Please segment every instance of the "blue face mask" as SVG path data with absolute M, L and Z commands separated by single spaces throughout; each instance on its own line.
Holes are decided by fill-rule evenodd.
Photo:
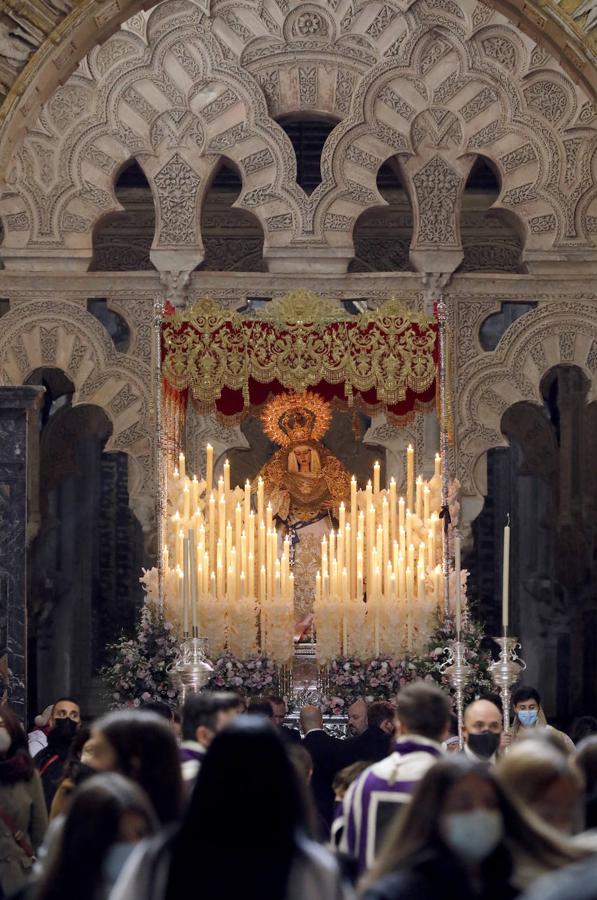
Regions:
M 116 882 L 129 857 L 138 844 L 133 842 L 118 842 L 111 846 L 108 851 L 102 867 L 102 871 L 105 881 L 112 885 Z
M 538 710 L 520 710 L 517 714 L 519 720 L 522 726 L 526 728 L 535 726 L 537 722 L 538 716 Z

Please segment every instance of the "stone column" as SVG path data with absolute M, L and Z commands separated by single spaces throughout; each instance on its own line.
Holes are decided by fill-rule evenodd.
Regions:
M 27 717 L 27 592 L 26 569 L 28 475 L 27 468 L 28 444 L 36 433 L 34 413 L 38 409 L 44 392 L 43 388 L 27 386 L 0 387 L 0 700 L 9 703 L 23 720 Z

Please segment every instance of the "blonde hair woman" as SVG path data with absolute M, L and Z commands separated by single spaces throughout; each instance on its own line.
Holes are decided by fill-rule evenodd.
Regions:
M 543 737 L 531 738 L 515 744 L 505 756 L 499 761 L 496 772 L 499 781 L 546 824 L 565 834 L 572 834 L 582 822 L 582 806 L 584 779 L 580 771 L 562 751 L 551 741 L 546 733 Z

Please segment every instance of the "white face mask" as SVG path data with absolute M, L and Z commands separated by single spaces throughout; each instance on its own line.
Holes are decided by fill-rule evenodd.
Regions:
M 5 726 L 0 726 L 0 753 L 6 753 L 9 749 L 12 743 L 12 739 L 8 731 Z
M 440 828 L 442 836 L 447 846 L 465 862 L 470 865 L 478 864 L 488 857 L 496 848 L 503 836 L 503 821 L 501 813 L 497 810 L 483 809 L 478 809 L 471 812 L 448 814 L 442 817 Z

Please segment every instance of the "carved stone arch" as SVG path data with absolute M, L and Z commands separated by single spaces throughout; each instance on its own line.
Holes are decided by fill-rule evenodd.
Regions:
M 406 114 L 402 116 L 389 106 L 390 119 L 394 112 L 392 124 L 377 120 L 374 111 L 378 97 L 402 71 L 393 60 L 387 60 L 364 76 L 353 95 L 351 114 L 335 128 L 326 142 L 322 156 L 322 182 L 314 192 L 311 199 L 317 202 L 316 222 L 318 227 L 329 232 L 334 226 L 351 235 L 357 219 L 365 209 L 386 204 L 377 189 L 377 172 L 385 160 L 395 155 L 411 153 L 408 124 L 413 108 L 408 100 L 403 101 L 396 95 L 396 105 Z
M 146 498 L 152 496 L 154 475 L 153 471 L 151 431 L 149 426 L 151 378 L 149 366 L 141 359 L 117 352 L 109 336 L 94 316 L 77 302 L 36 300 L 18 304 L 3 316 L 3 328 L 0 337 L 0 381 L 5 384 L 22 384 L 35 369 L 49 367 L 61 368 L 76 387 L 72 405 L 94 404 L 103 409 L 112 423 L 112 434 L 106 445 L 105 451 L 123 451 L 136 461 L 130 466 L 133 477 L 129 486 L 132 508 L 138 502 L 140 506 L 149 509 Z M 141 522 L 146 527 L 147 518 Z
M 457 471 L 464 495 L 481 498 L 487 493 L 486 453 L 490 448 L 508 445 L 501 431 L 501 421 L 505 410 L 516 403 L 526 401 L 541 405 L 541 381 L 548 371 L 558 365 L 575 365 L 583 371 L 590 384 L 587 404 L 597 399 L 597 311 L 593 304 L 582 302 L 549 301 L 516 320 L 503 335 L 495 351 L 471 358 L 463 367 L 459 374 L 457 390 Z
M 24 128 L 30 124 L 37 111 L 60 81 L 65 81 L 94 43 L 101 43 L 117 30 L 121 23 L 151 3 L 146 0 L 121 0 L 116 4 L 109 0 L 94 5 L 94 28 L 89 28 L 90 9 L 86 3 L 74 7 L 71 0 L 66 0 L 58 6 L 52 6 L 52 16 L 48 17 L 47 5 L 39 21 L 44 25 L 36 36 L 35 44 L 42 44 L 30 61 L 28 53 L 12 64 L 7 83 L 11 88 L 5 102 L 6 117 L 0 154 L 4 166 L 12 153 Z M 512 0 L 491 0 L 491 5 L 511 21 L 519 25 L 553 55 L 587 87 L 594 96 L 597 76 L 590 45 L 594 21 L 583 0 L 575 0 L 571 8 L 553 0 L 547 3 L 531 0 L 524 6 Z M 210 14 L 210 0 L 197 0 L 198 14 Z M 397 9 L 404 11 L 412 4 L 403 2 Z M 51 34 L 52 29 L 58 22 L 60 26 Z M 35 0 L 41 6 L 42 0 Z
M 455 51 L 464 59 L 467 34 L 465 28 L 452 22 L 449 27 L 440 17 L 424 15 L 418 18 L 417 27 L 412 29 L 400 52 L 401 60 L 405 63 L 414 71 L 420 72 L 425 75 L 450 52 Z
M 62 214 L 77 236 L 69 243 L 56 228 L 51 240 L 66 243 L 65 256 L 74 242 L 86 266 L 91 256 L 91 233 L 96 219 L 119 208 L 113 195 L 114 170 L 133 154 L 143 164 L 154 193 L 158 221 L 151 260 L 162 270 L 190 270 L 204 257 L 199 227 L 201 198 L 219 156 L 227 156 L 238 166 L 245 187 L 238 204 L 257 216 L 271 245 L 285 244 L 291 234 L 300 233 L 310 206 L 296 182 L 295 158 L 290 141 L 281 128 L 270 119 L 261 88 L 236 65 L 222 62 L 222 53 L 212 35 L 202 35 L 200 44 L 185 18 L 169 20 L 161 8 L 149 18 L 148 31 L 157 41 L 134 66 L 120 60 L 96 85 L 96 103 L 103 107 L 91 120 L 77 122 L 66 137 L 63 155 L 82 162 L 71 172 Z M 9 208 L 10 214 L 22 217 L 8 220 L 7 257 L 14 246 L 17 264 L 21 255 L 23 210 Z M 96 211 L 85 218 L 77 204 L 82 200 L 97 199 Z M 186 185 L 176 199 L 170 191 L 175 181 Z M 30 137 L 20 152 L 25 165 Z M 159 27 L 151 31 L 153 17 L 159 15 Z M 92 185 L 77 190 L 76 180 Z M 94 183 L 83 180 L 92 171 Z M 195 69 L 194 63 L 202 57 L 203 63 Z M 179 71 L 179 82 L 170 72 Z
M 530 61 L 530 53 L 528 48 L 512 28 L 493 23 L 485 26 L 477 30 L 469 43 L 469 54 L 478 53 L 478 59 L 495 66 L 510 77 L 515 73 L 527 71 Z
M 579 106 L 573 84 L 563 74 L 552 69 L 540 69 L 531 71 L 524 79 L 522 89 L 526 107 L 542 117 L 551 125 L 564 129 L 574 121 Z
M 500 202 L 500 197 L 513 189 L 511 178 L 512 172 L 521 167 L 526 167 L 534 174 L 534 170 L 539 164 L 539 150 L 534 148 L 536 143 L 532 137 L 524 134 L 520 135 L 512 130 L 510 137 L 515 143 L 514 149 L 502 155 L 495 153 L 492 147 L 484 147 L 482 152 L 476 152 L 472 168 L 477 160 L 481 159 L 495 173 L 499 186 L 499 194 L 493 203 L 487 208 L 487 212 L 495 212 L 512 227 L 524 246 L 528 247 L 533 233 L 530 226 L 528 218 L 520 214 L 519 210 L 511 206 Z M 535 222 L 533 227 L 539 236 L 542 232 Z M 551 218 L 547 224 L 551 225 Z

